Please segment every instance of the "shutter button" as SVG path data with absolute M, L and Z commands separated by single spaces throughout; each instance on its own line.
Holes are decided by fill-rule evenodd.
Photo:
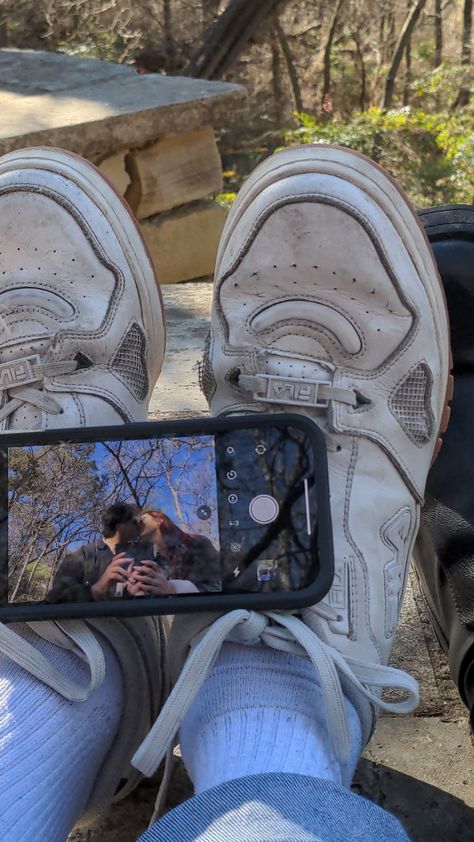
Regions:
M 256 523 L 265 524 L 271 523 L 273 521 L 277 518 L 279 511 L 279 505 L 275 498 L 269 495 L 256 495 L 251 501 L 249 505 L 249 513 L 251 517 Z

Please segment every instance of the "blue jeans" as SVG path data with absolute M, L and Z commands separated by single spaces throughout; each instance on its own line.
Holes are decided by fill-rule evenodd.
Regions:
M 410 842 L 408 837 L 397 820 L 381 808 L 362 797 L 329 781 L 293 774 L 269 773 L 245 777 L 224 783 L 189 799 L 166 814 L 141 836 L 138 842 Z

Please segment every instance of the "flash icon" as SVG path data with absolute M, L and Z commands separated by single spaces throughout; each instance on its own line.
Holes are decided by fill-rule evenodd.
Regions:
M 238 566 L 233 570 L 233 574 L 236 579 L 240 574 L 240 569 Z

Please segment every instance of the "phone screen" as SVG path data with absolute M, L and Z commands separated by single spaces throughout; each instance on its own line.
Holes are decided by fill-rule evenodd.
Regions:
M 70 441 L 2 447 L 1 456 L 6 477 L 3 526 L 2 604 L 35 603 L 59 604 L 99 599 L 134 599 L 152 596 L 247 593 L 299 590 L 310 585 L 319 569 L 315 463 L 313 445 L 302 430 L 283 425 L 256 427 L 224 430 L 211 435 L 153 436 L 143 438 Z M 110 564 L 126 571 L 117 587 L 120 572 L 109 582 Z M 141 584 L 137 586 L 135 570 L 141 572 Z M 105 581 L 99 598 L 96 593 Z

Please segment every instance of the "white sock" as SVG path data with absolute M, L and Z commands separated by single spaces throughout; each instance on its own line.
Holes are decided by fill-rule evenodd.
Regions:
M 342 770 L 334 756 L 326 724 L 321 691 L 314 668 L 308 659 L 263 646 L 253 647 L 225 642 L 214 666 L 181 726 L 180 741 L 183 759 L 197 794 L 226 781 L 249 775 L 270 772 L 294 773 L 332 780 L 339 784 L 352 778 L 362 750 L 361 726 L 355 707 L 346 699 L 349 727 L 352 738 L 350 760 L 347 769 Z
M 111 649 L 103 642 L 106 659 L 106 680 L 84 703 L 69 702 L 0 653 L 0 839 L 4 842 L 64 842 L 74 823 L 82 813 L 91 793 L 99 769 L 118 729 L 122 707 L 122 679 L 118 663 Z M 23 623 L 12 627 L 45 655 L 60 671 L 84 685 L 89 679 L 88 667 L 77 656 L 40 638 Z

